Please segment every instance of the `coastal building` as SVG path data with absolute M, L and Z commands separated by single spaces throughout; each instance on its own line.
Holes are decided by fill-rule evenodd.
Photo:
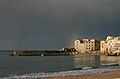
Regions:
M 74 45 L 75 49 L 79 52 L 85 52 L 96 51 L 100 50 L 100 40 L 90 39 L 84 39 L 80 40 L 75 40 Z
M 110 55 L 120 55 L 120 37 L 119 36 L 117 37 L 108 36 L 106 40 L 102 40 L 88 39 L 83 39 L 75 40 L 74 45 L 74 49 L 75 47 L 76 51 L 81 52 L 86 52 L 97 53 L 101 54 L 99 53 L 103 54 Z M 91 52 L 92 51 L 94 52 Z
M 109 55 L 110 54 L 113 54 L 120 55 L 120 37 L 119 36 L 117 37 L 108 36 L 106 40 L 107 43 L 106 46 L 108 50 Z
M 107 52 L 107 48 L 106 44 L 107 44 L 106 40 L 101 40 L 100 43 L 100 51 L 102 54 L 106 54 Z

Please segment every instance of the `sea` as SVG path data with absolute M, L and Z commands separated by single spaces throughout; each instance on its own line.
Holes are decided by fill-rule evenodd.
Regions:
M 13 53 L 13 51 L 6 50 L 2 51 L 4 50 L 0 51 L 0 79 L 33 79 L 49 77 L 64 76 L 70 76 L 81 75 L 94 74 L 106 72 L 120 70 L 120 56 L 96 56 L 98 55 L 92 56 L 87 55 L 79 56 L 10 56 L 11 53 Z

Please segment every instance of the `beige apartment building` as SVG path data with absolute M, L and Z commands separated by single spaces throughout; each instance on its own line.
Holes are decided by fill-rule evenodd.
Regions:
M 107 44 L 108 45 L 106 45 L 108 49 L 108 53 L 113 54 L 120 55 L 120 37 L 119 36 L 117 37 L 108 36 L 106 40 Z
M 85 52 L 96 51 L 100 50 L 100 40 L 90 39 L 84 39 L 80 40 L 75 40 L 74 45 L 75 49 L 79 52 Z
M 106 40 L 101 40 L 100 45 L 100 49 L 101 53 L 115 55 L 113 54 L 120 55 L 120 37 L 119 36 L 117 37 L 108 36 Z
M 107 43 L 106 40 L 101 40 L 100 43 L 100 52 L 104 54 L 107 53 L 107 45 L 106 47 Z

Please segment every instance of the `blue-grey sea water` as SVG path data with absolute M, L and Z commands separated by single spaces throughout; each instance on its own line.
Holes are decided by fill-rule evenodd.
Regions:
M 33 73 L 49 72 L 64 71 L 70 70 L 77 69 L 84 67 L 99 66 L 105 64 L 105 65 L 110 64 L 120 64 L 120 59 L 119 55 L 118 57 L 110 56 L 111 57 L 102 56 L 104 57 L 96 56 L 11 56 L 9 55 L 13 52 L 11 51 L 0 51 L 0 77 L 2 77 L 14 74 L 18 74 Z

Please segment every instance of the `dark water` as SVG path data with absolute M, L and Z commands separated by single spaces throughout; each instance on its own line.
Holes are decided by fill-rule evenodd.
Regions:
M 38 56 L 10 56 L 8 55 L 12 52 L 8 51 L 1 51 L 0 54 L 0 76 L 4 76 L 12 74 L 17 74 L 30 73 L 43 72 L 47 72 L 60 71 L 69 70 L 73 69 L 80 68 L 87 66 L 98 66 L 102 64 L 120 64 L 120 57 L 107 57 L 91 56 L 42 56 L 44 57 Z

